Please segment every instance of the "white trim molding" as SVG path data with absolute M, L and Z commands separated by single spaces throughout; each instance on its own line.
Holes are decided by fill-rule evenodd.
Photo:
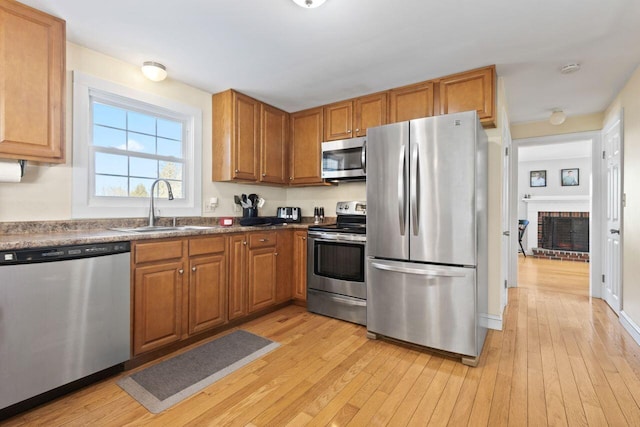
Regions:
M 501 315 L 481 314 L 479 317 L 479 321 L 481 325 L 486 327 L 490 329 L 501 331 L 503 330 L 503 318 Z
M 635 340 L 638 345 L 640 345 L 640 327 L 632 320 L 630 316 L 629 317 L 623 309 L 620 313 L 619 320 L 623 327 L 631 336 Z

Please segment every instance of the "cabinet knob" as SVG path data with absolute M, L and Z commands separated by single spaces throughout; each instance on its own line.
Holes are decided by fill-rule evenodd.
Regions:
M 350 130 L 347 130 L 347 133 L 352 133 L 352 130 L 348 129 Z
M 237 169 L 235 169 L 235 173 L 238 173 L 240 171 Z
M 290 180 L 293 180 L 293 177 L 289 177 Z
M 183 269 L 179 269 L 178 272 L 181 276 L 184 272 L 184 270 Z
M 243 245 L 247 245 L 247 242 L 245 241 L 243 241 Z
M 305 239 L 306 241 L 306 237 L 302 237 L 303 242 Z
M 262 173 L 262 177 L 266 177 L 266 173 Z
M 276 252 L 275 251 L 274 256 L 278 256 L 278 253 Z
M 263 242 L 267 242 L 270 240 L 266 238 L 263 238 L 258 241 Z
M 360 129 L 358 128 L 354 131 L 359 132 L 360 132 Z
M 192 271 L 194 271 L 194 272 L 198 269 L 195 267 L 196 266 L 192 267 Z

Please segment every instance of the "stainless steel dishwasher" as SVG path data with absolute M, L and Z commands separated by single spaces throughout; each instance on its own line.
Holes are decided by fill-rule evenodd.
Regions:
M 9 251 L 0 251 L 0 420 L 50 399 L 73 388 L 73 383 L 79 384 L 93 378 L 123 369 L 123 362 L 130 359 L 130 242 L 119 242 L 91 245 L 79 245 Z

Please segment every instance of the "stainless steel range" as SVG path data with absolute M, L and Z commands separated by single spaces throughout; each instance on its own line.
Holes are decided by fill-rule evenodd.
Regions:
M 366 325 L 366 283 L 365 279 L 366 239 L 366 202 L 352 201 L 350 202 L 338 202 L 336 206 L 337 223 L 330 225 L 318 225 L 310 226 L 308 232 L 307 301 L 307 307 L 309 311 L 359 324 Z

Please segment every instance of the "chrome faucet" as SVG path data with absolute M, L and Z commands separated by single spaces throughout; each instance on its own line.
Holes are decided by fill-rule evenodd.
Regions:
M 149 220 L 148 227 L 154 227 L 156 220 L 155 214 L 154 197 L 154 193 L 155 187 L 158 182 L 162 181 L 166 184 L 168 191 L 168 200 L 173 200 L 174 198 L 170 184 L 166 179 L 156 179 L 153 183 L 151 187 L 150 204 L 149 216 Z

